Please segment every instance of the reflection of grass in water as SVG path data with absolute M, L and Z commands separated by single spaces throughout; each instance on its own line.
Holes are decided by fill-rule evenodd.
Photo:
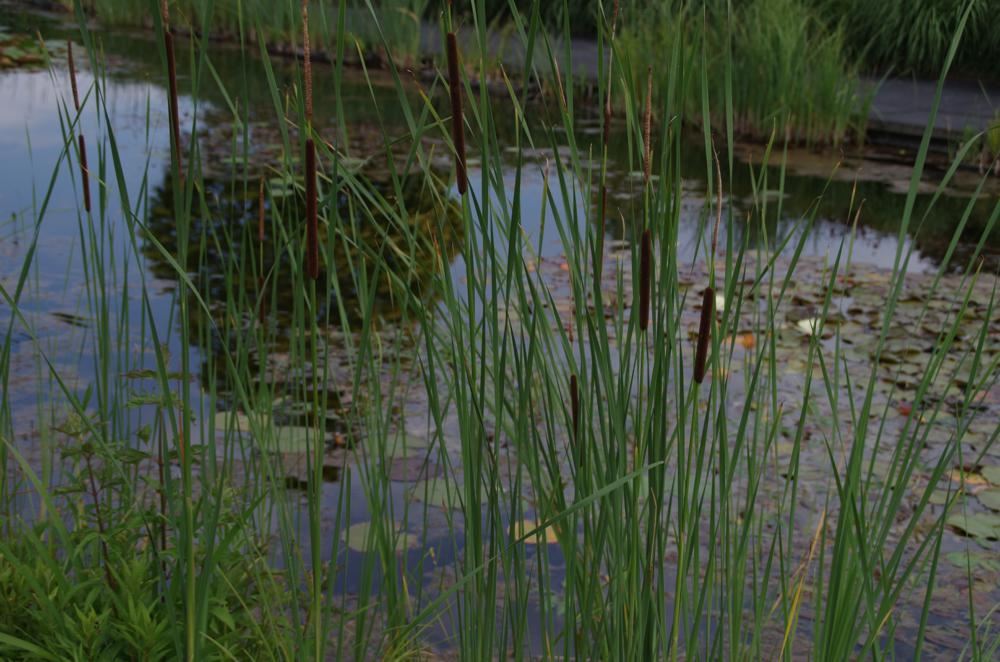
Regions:
M 462 229 L 454 204 L 446 200 L 444 191 L 429 192 L 425 187 L 436 186 L 432 178 L 412 176 L 400 182 L 402 196 L 397 200 L 390 182 L 377 183 L 358 178 L 363 191 L 324 192 L 323 197 L 330 205 L 323 219 L 319 241 L 326 246 L 322 268 L 335 274 L 341 300 L 331 299 L 316 309 L 317 318 L 322 319 L 327 308 L 344 307 L 353 324 L 369 311 L 391 321 L 399 317 L 399 301 L 411 297 L 434 297 L 432 282 L 443 265 L 447 266 L 462 242 Z M 301 228 L 304 205 L 302 183 L 293 179 L 267 199 L 265 241 L 262 246 L 257 239 L 258 195 L 243 182 L 202 181 L 205 193 L 203 209 L 191 219 L 200 232 L 189 237 L 189 253 L 200 257 L 190 275 L 202 298 L 224 308 L 234 286 L 242 289 L 248 302 L 258 297 L 259 277 L 266 276 L 264 304 L 273 320 L 285 330 L 292 322 L 295 301 L 292 272 L 302 260 L 282 239 Z M 152 193 L 149 231 L 170 254 L 176 251 L 176 216 L 172 207 L 173 194 L 169 179 Z M 157 247 L 148 243 L 143 250 L 153 273 L 166 280 L 176 276 L 172 266 Z M 367 212 L 363 198 L 373 196 L 381 198 L 387 206 L 407 208 L 407 216 Z M 357 270 L 366 270 L 371 289 L 364 294 L 356 290 Z M 247 261 L 245 268 L 229 273 L 231 266 L 262 254 L 265 267 Z M 379 266 L 388 267 L 398 278 L 373 278 Z M 439 222 L 446 232 L 434 245 Z M 219 237 L 217 241 L 202 242 L 202 233 Z M 366 297 L 373 297 L 373 310 L 365 311 Z
M 826 263 L 799 259 L 817 210 L 806 213 L 800 233 L 750 252 L 733 224 L 750 223 L 766 236 L 774 207 L 756 206 L 748 220 L 711 216 L 698 265 L 680 264 L 677 245 L 682 143 L 666 131 L 653 150 L 656 175 L 628 209 L 636 228 L 649 232 L 649 329 L 642 330 L 631 305 L 638 250 L 599 255 L 591 224 L 554 214 L 553 209 L 576 210 L 576 181 L 598 190 L 607 165 L 594 169 L 575 145 L 548 165 L 545 231 L 561 237 L 565 260 L 535 260 L 521 233 L 519 171 L 511 176 L 487 100 L 471 96 L 464 119 L 484 175 L 453 214 L 430 169 L 449 139 L 448 122 L 431 104 L 409 105 L 402 88 L 397 95 L 408 119 L 402 152 L 415 169 L 387 167 L 384 189 L 349 169 L 323 188 L 325 272 L 317 283 L 305 277 L 299 194 L 269 198 L 267 246 L 256 243 L 256 178 L 245 158 L 232 161 L 241 176 L 220 185 L 204 178 L 199 150 L 185 147 L 191 164 L 151 201 L 171 213 L 127 217 L 121 234 L 108 234 L 115 212 L 103 204 L 79 218 L 95 383 L 84 393 L 58 387 L 54 395 L 73 412 L 50 435 L 64 450 L 28 488 L 44 503 L 31 526 L 19 521 L 5 483 L 7 537 L 0 542 L 2 649 L 5 656 L 66 655 L 257 658 L 398 657 L 415 654 L 432 627 L 456 617 L 446 640 L 462 658 L 479 660 L 534 653 L 584 659 L 909 656 L 926 646 L 934 606 L 964 590 L 976 591 L 947 622 L 968 641 L 985 615 L 980 602 L 997 599 L 942 556 L 969 541 L 995 551 L 989 537 L 956 538 L 960 512 L 972 513 L 977 537 L 985 507 L 961 497 L 985 480 L 998 433 L 995 281 L 970 267 L 958 276 L 928 275 L 910 287 L 901 248 L 891 273 L 849 264 L 849 246 Z M 448 508 L 413 500 L 391 478 L 394 455 L 415 427 L 423 436 Z M 177 284 L 164 320 L 144 283 L 137 299 L 114 293 L 141 255 Z M 354 449 L 342 480 L 326 488 L 327 435 L 321 424 L 331 407 L 341 408 Z M 287 397 L 312 406 L 291 447 L 274 401 Z M 276 123 L 303 116 L 302 98 L 270 81 Z M 274 449 L 303 450 L 292 499 Z M 257 277 L 271 284 L 274 326 L 257 322 Z M 94 166 L 105 181 L 123 178 L 110 140 Z M 692 380 L 693 336 L 707 338 L 704 381 Z M 412 580 L 434 572 L 441 557 L 456 580 L 441 588 Z M 715 202 L 726 182 L 728 143 L 705 198 Z M 515 120 L 518 151 L 549 139 Z M 465 270 L 459 281 L 443 268 L 454 236 Z M 665 118 L 690 111 L 680 97 L 666 95 L 655 116 Z M 639 170 L 644 148 L 639 130 L 628 133 L 630 169 Z M 897 228 L 902 239 L 917 222 L 914 189 Z M 21 312 L 28 268 L 17 287 L 3 290 L 6 305 Z M 194 60 L 195 87 L 211 78 L 206 54 Z M 575 135 L 569 101 L 556 109 L 566 136 Z M 267 371 L 291 374 L 292 394 L 277 390 Z M 199 394 L 189 379 L 199 359 L 209 377 Z M 716 314 L 703 316 L 697 302 L 713 286 Z M 391 294 L 396 323 L 386 333 L 383 291 Z M 4 443 L 4 461 L 24 464 L 16 442 Z M 13 440 L 6 388 L 0 430 Z M 410 181 L 434 203 L 409 205 Z M 277 174 L 301 177 L 301 166 L 288 158 Z M 968 645 L 987 656 L 996 641 L 987 636 Z M 0 355 L 0 376 L 8 376 L 9 332 Z M 305 136 L 284 137 L 286 155 L 298 151 Z M 324 352 L 329 336 L 343 349 L 334 362 Z M 126 338 L 146 350 L 138 355 L 118 350 Z M 551 599 L 554 572 L 563 576 L 560 600 Z M 638 97 L 622 91 L 624 109 L 642 107 Z M 507 112 L 521 120 L 525 111 L 516 97 Z M 331 380 L 343 390 L 336 403 L 327 398 Z M 278 332 L 287 339 L 281 352 L 272 352 Z M 719 251 L 709 250 L 717 221 Z M 528 603 L 543 617 L 529 623 Z M 569 443 L 574 408 L 578 435 Z M 351 596 L 332 591 L 349 581 Z M 269 64 L 246 57 L 247 69 Z M 616 89 L 629 89 L 616 69 Z

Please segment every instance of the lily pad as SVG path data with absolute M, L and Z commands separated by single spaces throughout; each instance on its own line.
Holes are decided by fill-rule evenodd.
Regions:
M 976 496 L 983 505 L 992 510 L 996 511 L 1000 511 L 1000 488 L 992 488 L 979 492 Z
M 388 474 L 390 481 L 405 482 L 413 482 L 436 478 L 442 475 L 443 471 L 440 466 L 421 455 L 410 455 L 391 459 L 389 465 Z
M 378 543 L 374 535 L 370 533 L 372 526 L 372 522 L 361 522 L 351 526 L 343 532 L 341 539 L 352 551 L 363 553 L 374 551 Z M 393 550 L 398 553 L 419 548 L 420 544 L 419 536 L 401 530 L 401 526 L 397 523 L 392 534 Z
M 270 451 L 280 453 L 305 453 L 314 449 L 314 444 L 320 434 L 313 428 L 302 426 L 271 426 L 265 428 L 268 432 L 264 446 Z M 252 433 L 252 426 L 249 416 L 242 413 L 218 412 L 215 417 L 215 428 L 219 433 L 232 429 L 239 433 L 248 435 Z M 321 437 L 325 443 L 325 434 Z
M 947 524 L 965 536 L 982 540 L 1000 540 L 1000 517 L 990 514 L 982 513 L 970 514 L 956 513 L 947 518 Z
M 543 541 L 546 544 L 558 543 L 558 538 L 554 529 L 551 525 L 539 531 L 535 532 L 523 541 L 525 544 L 536 545 Z M 538 527 L 539 523 L 533 520 L 523 520 L 514 523 L 514 534 L 517 539 L 521 538 Z
M 414 501 L 423 502 L 429 505 L 452 510 L 461 510 L 464 498 L 464 485 L 451 478 L 443 476 L 439 478 L 423 480 L 414 484 L 411 493 L 411 497 Z M 480 486 L 481 497 L 486 498 L 485 490 Z
M 948 561 L 961 568 L 969 566 L 974 570 L 983 570 L 991 572 L 1000 572 L 1000 560 L 994 554 L 979 552 L 969 552 L 962 550 L 951 552 L 945 555 Z
M 1000 486 L 1000 466 L 984 466 L 981 471 L 984 478 L 991 484 L 996 486 Z

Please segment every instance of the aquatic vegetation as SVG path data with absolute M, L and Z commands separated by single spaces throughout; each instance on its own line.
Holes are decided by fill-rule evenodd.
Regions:
M 820 9 L 831 24 L 843 26 L 847 44 L 856 55 L 870 66 L 882 70 L 891 69 L 898 72 L 935 76 L 945 60 L 954 35 L 963 21 L 964 14 L 969 11 L 965 36 L 957 49 L 955 67 L 961 71 L 995 76 L 1000 73 L 1000 53 L 995 36 L 995 20 L 1000 10 L 1000 3 L 995 0 L 977 0 L 973 2 L 953 2 L 946 0 L 888 0 L 872 3 L 861 0 L 810 0 Z
M 12 68 L 35 67 L 45 66 L 46 58 L 46 52 L 42 44 L 35 38 L 29 35 L 13 33 L 4 28 L 0 30 L 0 70 Z
M 655 95 L 662 103 L 672 97 L 691 122 L 708 122 L 719 133 L 735 132 L 738 137 L 767 141 L 772 134 L 792 142 L 840 144 L 846 140 L 863 140 L 868 104 L 859 82 L 857 65 L 845 55 L 842 32 L 829 29 L 804 0 L 754 0 L 727 6 L 721 3 L 703 8 L 666 3 L 625 15 L 620 36 L 623 66 L 628 66 L 629 80 L 638 85 L 648 68 L 657 63 Z M 664 52 L 670 53 L 674 68 L 669 70 L 661 65 Z M 703 107 L 715 111 L 704 116 Z
M 279 77 L 265 47 L 241 49 L 239 67 L 268 81 L 265 108 L 250 104 L 248 88 L 217 74 L 213 51 L 197 38 L 176 37 L 193 55 L 190 76 L 172 76 L 166 22 L 156 26 L 156 45 L 163 44 L 164 121 L 143 120 L 162 163 L 130 178 L 118 124 L 99 122 L 95 170 L 111 203 L 72 216 L 86 276 L 63 296 L 80 302 L 77 315 L 39 315 L 36 306 L 55 287 L 29 287 L 53 208 L 42 204 L 26 226 L 23 265 L 0 283 L 6 332 L 0 349 L 0 498 L 0 652 L 4 657 L 370 659 L 418 657 L 610 659 L 991 656 L 997 649 L 1000 453 L 1000 280 L 981 266 L 1000 212 L 997 202 L 956 265 L 978 198 L 964 199 L 941 261 L 914 274 L 911 237 L 952 182 L 947 170 L 924 206 L 917 206 L 932 129 L 923 138 L 888 266 L 865 265 L 849 229 L 823 253 L 805 254 L 822 220 L 812 202 L 779 234 L 787 192 L 780 136 L 768 141 L 762 160 L 745 164 L 752 181 L 748 201 L 735 201 L 735 130 L 718 139 L 707 117 L 735 127 L 736 50 L 723 50 L 722 75 L 699 69 L 700 103 L 680 94 L 690 53 L 676 43 L 656 66 L 636 69 L 613 17 L 598 28 L 612 48 L 593 107 L 581 108 L 571 86 L 530 106 L 527 91 L 510 88 L 501 106 L 467 77 L 485 78 L 485 61 L 460 63 L 448 15 L 441 26 L 450 65 L 414 93 L 390 59 L 388 102 L 365 77 L 372 103 L 351 117 L 342 111 L 343 69 L 303 58 L 303 68 Z M 706 177 L 695 206 L 683 165 L 691 144 L 669 126 L 675 117 L 700 127 Z M 536 12 L 516 31 L 526 52 L 556 69 Z M 110 119 L 108 79 L 94 76 L 91 112 Z M 310 38 L 316 9 L 289 1 L 283 9 Z M 64 126 L 47 200 L 76 143 Z M 335 88 L 336 113 L 319 113 L 319 80 Z M 14 417 L 24 387 L 42 425 Z M 104 52 L 83 20 L 78 35 L 95 63 Z M 212 125 L 198 105 L 210 86 L 221 101 Z M 851 196 L 842 222 L 857 223 L 862 202 Z M 487 17 L 477 11 L 473 32 L 484 42 Z M 25 353 L 35 381 L 17 381 Z M 75 335 L 48 337 L 48 323 Z M 658 91 L 655 75 L 678 86 Z

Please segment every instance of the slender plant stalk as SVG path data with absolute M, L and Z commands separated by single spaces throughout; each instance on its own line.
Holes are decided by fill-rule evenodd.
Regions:
M 307 250 L 307 276 L 315 282 L 319 277 L 318 203 L 316 160 L 315 144 L 312 138 L 306 140 L 305 151 L 306 216 L 307 224 L 306 246 Z
M 652 275 L 652 245 L 651 230 L 647 229 L 642 232 L 640 247 L 640 262 L 638 295 L 639 329 L 644 332 L 648 329 L 650 317 L 650 295 Z
M 449 85 L 452 114 L 452 134 L 455 152 L 456 183 L 460 195 L 465 195 L 468 187 L 467 179 L 465 135 L 459 53 L 456 34 L 452 32 L 447 32 L 447 54 L 449 78 Z
M 644 180 L 647 188 L 651 180 L 652 157 L 651 128 L 652 124 L 652 100 L 653 78 L 653 69 L 651 64 L 647 70 L 646 102 L 645 105 L 643 123 L 643 162 Z

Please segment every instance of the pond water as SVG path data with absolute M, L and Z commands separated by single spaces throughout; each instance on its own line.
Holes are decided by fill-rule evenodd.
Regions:
M 85 389 L 102 369 L 86 352 L 93 323 L 87 316 L 90 291 L 86 285 L 93 246 L 81 237 L 79 181 L 63 157 L 69 80 L 59 55 L 53 69 L 0 70 L 0 269 L 0 285 L 12 292 L 21 281 L 23 264 L 33 249 L 20 306 L 34 333 L 23 331 L 6 304 L 0 305 L 0 325 L 14 328 L 8 397 L 17 442 L 31 463 L 40 465 L 47 450 L 37 434 L 52 416 L 39 401 L 39 392 L 55 395 L 59 390 L 40 367 L 40 351 L 61 372 L 71 389 Z M 803 219 L 815 210 L 817 218 L 804 245 L 805 257 L 818 266 L 849 239 L 854 263 L 861 269 L 854 298 L 864 319 L 854 330 L 860 335 L 876 333 L 872 315 L 878 308 L 877 291 L 861 291 L 881 278 L 878 268 L 891 268 L 899 247 L 897 229 L 906 203 L 907 169 L 802 150 L 791 153 L 787 172 L 755 165 L 763 148 L 746 146 L 739 148 L 725 202 L 736 218 L 745 218 L 753 207 L 754 180 L 767 179 L 762 192 L 779 212 L 769 219 L 766 238 L 756 231 L 751 241 L 775 243 L 801 230 Z M 105 122 L 113 124 L 123 179 L 111 171 L 100 174 L 109 183 L 97 204 L 108 206 L 104 245 L 129 252 L 125 215 L 132 214 L 149 223 L 159 242 L 171 247 L 169 153 L 165 93 L 157 48 L 144 35 L 123 33 L 102 35 L 107 118 L 85 109 L 79 129 L 93 140 L 92 152 L 109 150 Z M 449 534 L 463 527 L 460 516 L 440 508 L 415 508 L 413 502 L 439 502 L 438 463 L 429 459 L 426 405 L 419 396 L 397 404 L 413 447 L 395 457 L 389 505 L 401 523 L 418 516 L 428 537 L 405 547 L 400 569 L 433 595 L 447 583 L 460 548 Z M 581 231 L 590 214 L 590 195 L 581 182 L 570 182 L 571 192 L 553 207 L 546 200 L 548 164 L 556 154 L 554 149 L 521 150 L 526 165 L 520 173 L 521 219 L 541 271 L 549 271 L 558 291 L 570 291 L 559 268 L 564 249 L 557 232 L 542 227 L 543 212 L 578 219 Z M 372 117 L 376 106 L 388 134 L 405 134 L 405 118 L 392 80 L 374 73 L 372 87 L 356 72 L 349 72 L 340 95 L 344 116 L 338 122 L 332 89 L 322 83 L 330 71 L 316 66 L 316 126 L 347 131 L 353 144 L 380 132 Z M 145 285 L 152 317 L 173 357 L 181 355 L 174 314 L 176 284 L 171 267 L 149 246 L 130 259 L 137 269 L 110 279 L 109 315 L 128 319 L 127 329 L 143 329 L 146 321 L 138 300 Z M 183 121 L 197 117 L 206 161 L 218 170 L 212 210 L 201 222 L 256 218 L 255 196 L 227 184 L 225 155 L 232 153 L 232 116 L 217 86 L 204 81 L 197 104 L 186 94 L 180 102 Z M 353 462 L 347 449 L 337 449 L 324 470 L 324 527 L 351 547 L 337 552 L 346 566 L 335 587 L 346 595 L 358 592 L 365 574 L 349 571 L 364 558 L 364 548 L 351 540 L 371 517 L 361 479 L 345 483 L 343 470 Z M 916 233 L 903 238 L 903 250 L 915 249 L 907 268 L 919 279 L 935 272 L 966 206 L 976 179 L 966 175 L 935 203 Z M 209 56 L 220 80 L 226 81 L 231 99 L 250 99 L 251 130 L 257 141 L 279 141 L 267 118 L 274 115 L 273 101 L 258 66 L 250 70 L 237 50 L 221 45 L 212 47 Z M 702 145 L 696 136 L 685 150 L 679 257 L 694 264 L 703 256 L 710 184 Z M 611 198 L 607 238 L 612 253 L 630 241 L 632 204 L 641 191 L 640 178 L 615 164 L 627 160 L 621 126 L 613 136 L 610 163 Z M 73 25 L 0 8 L 0 26 L 31 33 L 38 29 L 52 48 L 75 35 Z M 971 253 L 996 201 L 995 187 L 975 205 L 955 260 Z M 576 139 L 584 153 L 598 149 L 601 125 L 592 108 L 581 108 Z M 117 337 L 121 363 L 149 359 L 148 336 Z M 945 615 L 937 615 L 941 650 L 952 650 L 962 635 Z M 548 545 L 553 593 L 559 593 L 564 563 L 557 545 Z M 447 648 L 454 625 L 443 618 L 428 636 L 432 644 Z M 295 64 L 277 59 L 272 64 L 282 90 L 295 78 Z M 933 195 L 932 172 L 913 218 L 922 219 Z M 512 119 L 497 112 L 498 141 L 510 140 Z M 79 72 L 80 90 L 93 90 L 94 71 L 84 62 Z M 515 149 L 503 175 L 511 191 L 518 174 Z M 540 136 L 547 131 L 545 110 L 539 107 L 530 120 Z M 453 278 L 460 283 L 465 268 L 455 251 L 449 251 Z M 819 508 L 823 493 L 810 484 L 801 497 Z M 300 500 L 295 488 L 307 481 L 289 472 L 289 499 Z M 480 190 L 482 174 L 471 159 L 470 188 Z M 207 262 L 222 272 L 230 256 L 221 251 Z M 1000 245 L 996 233 L 987 240 L 987 254 L 994 260 Z M 118 195 L 123 186 L 136 207 L 122 210 Z M 965 549 L 956 536 L 949 537 L 946 553 Z M 806 291 L 820 283 L 802 283 L 802 305 L 813 303 Z M 147 414 L 139 407 L 129 415 L 139 425 Z M 985 439 L 996 419 L 989 417 L 979 432 Z M 210 381 L 204 373 L 193 388 L 206 389 Z M 996 567 L 982 575 L 984 585 L 998 574 Z M 415 104 L 419 99 L 416 82 L 407 88 Z M 997 544 L 983 541 L 983 552 L 997 552 Z M 815 518 L 799 522 L 805 531 L 816 526 Z M 793 394 L 802 382 L 793 380 L 784 387 Z M 541 617 L 540 605 L 531 605 L 530 618 Z M 391 318 L 392 301 L 386 301 L 382 313 Z M 856 361 L 862 366 L 868 358 L 860 349 Z M 203 363 L 196 353 L 191 365 Z M 277 549 L 278 558 L 292 550 Z

